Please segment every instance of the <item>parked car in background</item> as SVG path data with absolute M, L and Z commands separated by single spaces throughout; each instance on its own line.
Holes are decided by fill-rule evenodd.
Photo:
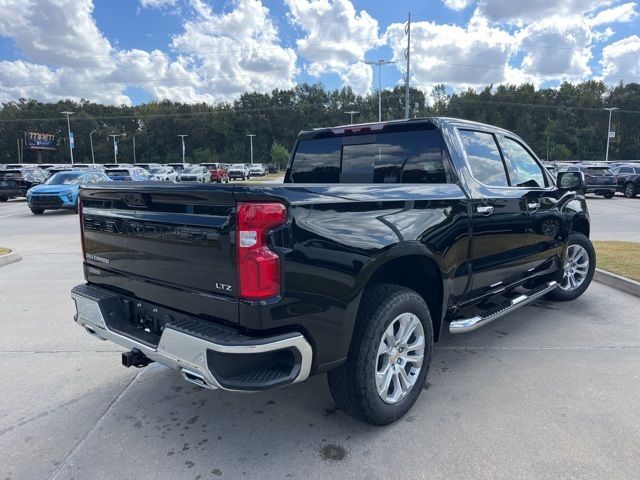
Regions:
M 218 163 L 203 163 L 199 164 L 209 169 L 211 177 L 211 181 L 217 183 L 229 183 L 229 175 L 228 170 L 222 167 L 222 164 Z
M 279 170 L 277 165 L 274 163 L 268 163 L 266 166 L 267 172 L 270 174 L 278 173 Z
M 260 163 L 257 163 L 250 166 L 250 172 L 251 176 L 262 176 L 266 175 L 267 171 L 265 165 Z
M 69 171 L 60 171 L 54 174 L 46 180 L 43 184 L 32 187 L 27 193 L 27 202 L 30 209 L 34 214 L 42 214 L 45 210 L 52 209 L 71 209 L 77 212 L 78 206 L 78 199 L 79 187 L 82 185 L 87 185 L 110 181 L 110 179 L 104 172 L 89 170 L 73 170 Z
M 174 168 L 174 169 L 178 174 L 184 170 L 186 168 L 192 165 L 193 164 L 183 163 L 167 163 L 166 166 L 170 166 Z
M 231 164 L 225 163 L 221 163 L 220 166 L 226 170 L 229 171 L 230 167 L 231 169 Z
M 177 178 L 178 174 L 173 167 L 167 166 L 161 166 L 157 167 L 151 167 L 148 172 L 155 178 L 160 181 L 166 181 L 175 182 Z
M 26 196 L 28 190 L 34 186 L 38 185 L 45 181 L 45 175 L 42 169 L 35 167 L 23 167 L 19 168 L 0 170 L 0 202 L 5 202 L 9 199 L 13 198 Z
M 628 198 L 634 198 L 640 191 L 640 165 L 636 164 L 625 164 L 615 167 L 613 170 L 617 177 L 617 190 L 623 193 Z
M 49 167 L 44 169 L 44 172 L 45 178 L 48 178 L 55 174 L 59 172 L 66 171 L 70 171 L 74 169 L 69 165 L 70 166 L 55 166 Z
M 209 183 L 212 181 L 210 172 L 207 167 L 205 167 L 198 165 L 192 165 L 187 167 L 181 172 L 178 174 L 177 181 L 181 183 Z
M 117 168 L 121 168 L 130 166 L 129 164 L 125 163 L 106 163 L 102 166 L 106 169 Z
M 21 164 L 17 163 L 19 164 L 5 164 L 5 169 L 17 169 L 31 167 L 38 167 L 38 165 L 34 164 Z
M 148 171 L 152 168 L 156 168 L 161 167 L 164 165 L 157 163 L 136 163 L 132 165 L 136 166 L 134 167 L 139 167 L 144 169 Z
M 119 181 L 150 181 L 155 180 L 149 172 L 142 168 L 138 167 L 127 167 L 125 168 L 110 168 L 105 170 L 105 174 L 112 180 Z
M 607 165 L 593 164 L 573 164 L 560 171 L 579 172 L 584 173 L 585 183 L 584 193 L 592 193 L 603 196 L 605 198 L 612 198 L 617 190 L 618 186 L 617 181 L 617 177 Z
M 251 176 L 250 170 L 247 164 L 240 163 L 238 164 L 232 164 L 228 172 L 231 180 L 235 179 L 246 180 L 250 178 Z

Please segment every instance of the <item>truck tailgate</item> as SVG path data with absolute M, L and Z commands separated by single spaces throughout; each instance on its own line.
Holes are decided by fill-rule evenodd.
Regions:
M 186 186 L 136 182 L 123 182 L 116 184 L 103 185 L 81 190 L 83 239 L 85 251 L 85 272 L 90 282 L 160 305 L 166 305 L 198 315 L 209 316 L 215 311 L 215 319 L 237 323 L 236 272 L 234 242 L 230 235 L 235 207 L 234 186 L 226 185 Z

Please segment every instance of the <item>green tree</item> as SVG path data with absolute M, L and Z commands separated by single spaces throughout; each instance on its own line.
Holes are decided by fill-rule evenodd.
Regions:
M 290 153 L 284 146 L 278 143 L 274 142 L 271 147 L 271 155 L 270 153 L 271 162 L 275 163 L 280 169 L 285 169 L 289 161 Z

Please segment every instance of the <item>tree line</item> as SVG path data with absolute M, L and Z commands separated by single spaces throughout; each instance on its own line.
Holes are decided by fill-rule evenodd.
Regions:
M 354 122 L 376 122 L 378 115 L 378 92 L 367 95 L 357 95 L 348 87 L 337 90 L 327 90 L 320 84 L 302 84 L 288 90 L 274 90 L 271 94 L 247 93 L 234 102 L 215 104 L 186 104 L 167 101 L 153 102 L 132 106 L 108 106 L 87 101 L 46 103 L 30 99 L 4 103 L 0 111 L 0 162 L 15 164 L 18 160 L 18 140 L 24 137 L 24 131 L 55 134 L 57 149 L 42 155 L 43 162 L 69 162 L 69 154 L 66 118 L 59 112 L 72 110 L 71 129 L 75 137 L 74 160 L 87 163 L 92 162 L 91 139 L 96 163 L 112 162 L 114 157 L 111 135 L 118 135 L 118 161 L 132 163 L 134 159 L 138 162 L 178 162 L 182 157 L 181 134 L 185 134 L 186 160 L 190 162 L 219 161 L 229 163 L 248 162 L 250 154 L 249 134 L 253 134 L 254 161 L 266 163 L 272 161 L 284 166 L 299 130 L 349 123 L 351 111 L 356 111 Z M 488 123 L 514 131 L 528 143 L 542 159 L 561 160 L 568 159 L 603 160 L 606 146 L 608 114 L 604 107 L 618 107 L 613 114 L 612 129 L 617 133 L 610 147 L 610 159 L 640 159 L 640 83 L 621 84 L 611 87 L 599 81 L 587 81 L 579 84 L 564 83 L 557 88 L 535 89 L 533 85 L 490 85 L 481 90 L 470 90 L 450 94 L 443 84 L 435 87 L 428 96 L 417 88 L 410 91 L 411 118 L 436 115 L 457 117 Z M 382 119 L 386 120 L 403 118 L 405 101 L 404 86 L 382 91 Z M 37 152 L 25 149 L 22 156 L 25 163 L 36 163 Z

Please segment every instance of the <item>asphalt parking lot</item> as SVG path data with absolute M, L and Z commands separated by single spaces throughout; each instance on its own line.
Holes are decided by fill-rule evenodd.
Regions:
M 595 282 L 584 296 L 571 303 L 537 302 L 474 333 L 443 339 L 436 347 L 427 388 L 410 414 L 395 425 L 379 429 L 359 423 L 335 408 L 323 375 L 283 390 L 244 395 L 205 391 L 184 382 L 177 373 L 156 364 L 140 371 L 120 367 L 119 348 L 86 335 L 72 320 L 74 308 L 68 291 L 82 280 L 77 216 L 64 212 L 49 212 L 36 218 L 21 200 L 0 204 L 0 245 L 20 250 L 23 261 L 0 268 L 0 387 L 0 479 L 96 479 L 323 478 L 492 478 L 595 478 L 638 479 L 640 472 L 640 301 Z M 594 239 L 640 240 L 640 199 L 600 199 L 590 198 Z

